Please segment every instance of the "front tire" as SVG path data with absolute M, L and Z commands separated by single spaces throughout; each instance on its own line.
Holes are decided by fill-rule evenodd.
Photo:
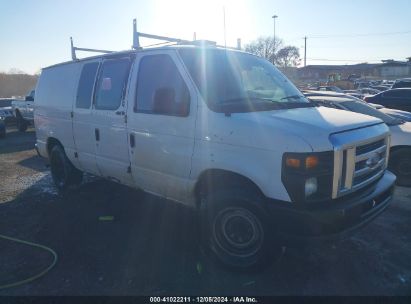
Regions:
M 235 270 L 245 271 L 258 269 L 268 264 L 270 254 L 274 246 L 272 235 L 267 213 L 264 209 L 264 202 L 259 196 L 240 188 L 221 190 L 206 194 L 200 207 L 202 243 L 206 250 L 214 259 Z
M 63 148 L 59 145 L 55 145 L 52 149 L 50 155 L 50 164 L 52 177 L 55 185 L 60 194 L 64 194 L 73 186 L 79 185 L 81 183 L 83 175 L 82 172 L 75 168 L 67 157 L 65 153 Z
M 397 177 L 397 185 L 407 187 L 411 187 L 411 148 L 403 148 L 392 152 L 390 156 L 389 167 L 390 171 L 394 173 Z

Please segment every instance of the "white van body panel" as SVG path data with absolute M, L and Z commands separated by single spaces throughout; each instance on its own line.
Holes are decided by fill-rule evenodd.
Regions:
M 134 186 L 133 177 L 129 171 L 130 163 L 128 147 L 128 136 L 126 120 L 125 116 L 127 107 L 125 95 L 121 100 L 118 109 L 106 110 L 99 109 L 93 104 L 92 116 L 93 132 L 93 139 L 95 143 L 96 150 L 95 151 L 97 166 L 102 177 L 108 178 L 129 186 Z M 107 62 L 130 59 L 126 56 L 107 60 Z M 95 132 L 99 133 L 99 140 L 97 140 Z M 105 59 L 101 63 L 101 68 L 104 67 Z M 129 75 L 128 73 L 126 88 L 129 83 Z M 127 97 L 127 87 L 124 92 Z M 128 60 L 131 68 L 132 61 Z
M 132 173 L 136 186 L 148 192 L 181 202 L 188 202 L 188 187 L 194 144 L 195 128 L 197 113 L 197 96 L 186 72 L 174 51 L 152 51 L 147 55 L 167 54 L 176 65 L 190 92 L 190 109 L 188 117 L 181 117 L 153 114 L 134 112 L 134 106 L 136 99 L 136 87 L 140 60 L 147 56 L 144 52 L 137 55 L 131 77 L 128 102 L 128 129 L 135 139 L 135 147 L 130 149 L 130 153 Z
M 96 143 L 94 139 L 95 134 L 93 122 L 93 117 L 92 102 L 90 99 L 90 108 L 80 108 L 76 107 L 76 100 L 73 104 L 73 135 L 76 148 L 78 155 L 79 169 L 83 171 L 96 175 L 101 175 L 97 165 L 96 154 Z M 80 69 L 79 77 L 82 70 L 85 64 L 96 62 L 101 63 L 100 59 L 93 60 L 79 63 Z M 78 83 L 76 89 L 76 95 L 78 91 Z
M 46 146 L 48 138 L 55 138 L 59 140 L 63 146 L 67 156 L 74 165 L 79 168 L 78 160 L 75 156 L 76 149 L 73 137 L 71 112 L 75 98 L 79 74 L 82 66 L 78 64 L 66 64 L 48 68 L 43 70 L 36 89 L 35 116 L 35 122 L 37 139 L 39 150 L 42 156 L 47 157 Z

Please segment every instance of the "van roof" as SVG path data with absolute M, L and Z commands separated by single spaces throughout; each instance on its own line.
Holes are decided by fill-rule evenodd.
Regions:
M 244 53 L 248 54 L 250 53 L 237 49 L 231 48 L 227 48 L 211 45 L 203 45 L 181 44 L 176 45 L 171 45 L 156 47 L 149 47 L 137 49 L 127 50 L 97 55 L 69 61 L 63 62 L 46 67 L 41 70 L 45 70 L 59 66 L 82 62 L 96 59 L 105 58 L 114 58 L 139 53 L 146 52 L 150 52 L 160 50 L 169 50 L 188 49 L 186 48 L 195 49 L 211 49 L 224 50 L 232 52 Z

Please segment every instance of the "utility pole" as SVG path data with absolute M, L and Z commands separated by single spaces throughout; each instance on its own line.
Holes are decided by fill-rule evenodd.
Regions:
M 304 40 L 305 40 L 304 55 L 304 67 L 306 67 L 307 53 L 307 38 L 305 35 Z
M 278 18 L 277 14 L 272 16 L 274 23 L 273 40 L 273 64 L 275 64 L 275 58 L 276 42 L 276 29 L 275 25 L 276 21 L 276 18 Z
M 223 18 L 224 34 L 224 45 L 226 49 L 226 19 L 225 6 L 223 6 Z

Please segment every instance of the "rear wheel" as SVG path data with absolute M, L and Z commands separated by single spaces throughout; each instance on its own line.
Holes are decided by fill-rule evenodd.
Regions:
M 82 172 L 75 168 L 67 157 L 65 153 L 63 148 L 59 145 L 55 145 L 51 150 L 50 157 L 50 164 L 52 177 L 56 187 L 60 193 L 64 194 L 68 191 L 71 186 L 75 186 L 80 184 L 83 176 Z
M 275 248 L 269 223 L 268 217 L 263 205 L 264 202 L 256 195 L 239 187 L 234 189 L 218 190 L 212 193 L 205 194 L 201 208 L 200 206 L 202 241 L 203 245 L 207 251 L 215 259 L 229 267 L 238 270 L 251 270 L 258 269 L 268 263 L 268 259 L 271 252 Z
M 397 185 L 407 187 L 411 187 L 411 148 L 403 148 L 392 152 L 390 156 L 389 167 L 390 171 L 392 171 L 397 177 Z

